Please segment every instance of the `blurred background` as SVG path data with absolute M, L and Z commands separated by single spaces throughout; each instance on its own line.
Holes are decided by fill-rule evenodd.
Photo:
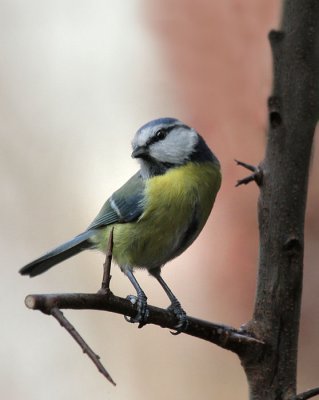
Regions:
M 277 0 L 232 0 L 219 2 L 180 0 L 132 0 L 128 2 L 109 0 L 54 0 L 0 0 L 0 117 L 1 241 L 1 296 L 0 394 L 5 400 L 102 399 L 179 399 L 190 400 L 195 398 L 246 399 L 248 392 L 244 373 L 236 356 L 215 346 L 191 337 L 170 335 L 168 331 L 150 325 L 140 330 L 119 316 L 108 313 L 88 311 L 65 311 L 66 315 L 98 354 L 118 385 L 115 389 L 102 377 L 69 336 L 54 319 L 25 308 L 24 299 L 28 293 L 73 292 L 94 292 L 99 288 L 102 272 L 103 255 L 88 251 L 34 279 L 21 278 L 17 272 L 19 268 L 44 252 L 85 229 L 99 210 L 106 198 L 137 170 L 137 165 L 130 157 L 130 141 L 137 128 L 151 119 L 163 116 L 173 116 L 196 128 L 204 137 L 221 161 L 224 181 L 211 217 L 196 243 L 182 255 L 164 268 L 163 275 L 189 314 L 197 317 L 238 327 L 250 318 L 254 300 L 258 246 L 256 207 L 258 191 L 254 184 L 238 188 L 233 184 L 247 173 L 234 165 L 234 157 L 256 165 L 263 158 L 266 127 L 266 102 L 271 86 L 271 57 L 267 36 L 269 30 L 279 26 L 281 1 Z M 310 184 L 307 220 L 304 291 L 301 328 L 298 390 L 318 385 L 319 346 L 318 293 L 319 270 L 316 264 L 319 254 L 318 193 L 318 155 L 314 154 Z M 136 275 L 152 304 L 165 307 L 168 301 L 158 284 L 142 270 Z M 115 265 L 112 270 L 112 291 L 124 297 L 133 291 L 129 283 Z

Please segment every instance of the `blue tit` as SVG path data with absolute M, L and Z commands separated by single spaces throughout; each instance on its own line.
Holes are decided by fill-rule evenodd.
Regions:
M 147 298 L 134 275 L 134 269 L 139 268 L 147 269 L 150 274 L 155 277 L 166 293 L 171 302 L 170 309 L 182 323 L 186 320 L 186 315 L 179 302 L 161 276 L 161 269 L 165 264 L 185 251 L 197 237 L 203 228 L 210 214 L 221 183 L 220 163 L 199 134 L 192 128 L 173 118 L 160 118 L 147 123 L 138 130 L 132 141 L 132 157 L 138 159 L 140 166 L 139 171 L 134 175 L 106 201 L 98 215 L 84 232 L 23 267 L 19 273 L 32 277 L 44 272 L 53 266 L 86 249 L 97 249 L 105 253 L 111 231 L 113 227 L 113 258 L 135 288 L 137 295 L 137 316 L 130 321 L 144 323 L 147 313 Z

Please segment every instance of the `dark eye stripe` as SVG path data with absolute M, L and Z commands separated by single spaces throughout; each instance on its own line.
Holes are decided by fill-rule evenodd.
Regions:
M 172 126 L 160 128 L 158 131 L 157 130 L 154 136 L 153 136 L 147 141 L 146 146 L 149 146 L 159 141 L 164 140 L 171 130 L 173 130 L 176 126 L 177 125 L 172 125 Z

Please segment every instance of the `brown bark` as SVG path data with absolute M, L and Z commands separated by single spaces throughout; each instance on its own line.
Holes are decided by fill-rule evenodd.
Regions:
M 246 326 L 251 332 L 266 343 L 266 350 L 261 358 L 242 359 L 249 383 L 251 399 L 290 399 L 296 394 L 296 377 L 298 340 L 303 270 L 304 238 L 304 224 L 309 168 L 313 138 L 319 110 L 319 53 L 319 1 L 286 0 L 284 4 L 281 31 L 272 31 L 269 35 L 273 56 L 274 77 L 272 94 L 269 100 L 269 131 L 265 158 L 261 165 L 263 177 L 258 207 L 260 242 L 259 268 L 256 298 L 253 320 Z

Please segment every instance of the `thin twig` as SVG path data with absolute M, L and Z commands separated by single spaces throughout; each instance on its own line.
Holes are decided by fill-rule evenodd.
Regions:
M 297 395 L 296 396 L 291 399 L 293 400 L 306 400 L 318 395 L 319 395 L 319 387 L 317 388 L 311 389 L 307 391 Z
M 112 277 L 110 273 L 111 269 L 112 256 L 113 244 L 113 234 L 114 226 L 111 230 L 107 246 L 106 255 L 105 261 L 103 265 L 103 275 L 101 287 L 100 292 L 105 294 L 109 292 L 110 288 L 110 283 L 111 277 Z
M 84 294 L 80 293 L 68 294 L 40 294 L 28 295 L 25 300 L 25 303 L 28 308 L 41 311 L 49 315 L 54 307 L 61 309 L 91 309 L 108 311 L 126 316 L 135 317 L 137 312 L 137 305 L 130 302 L 129 300 L 116 296 L 109 291 L 107 294 Z M 253 354 L 257 357 L 266 345 L 261 341 L 242 330 L 238 330 L 232 327 L 214 323 L 187 316 L 187 323 L 182 333 L 189 335 L 208 341 L 238 354 L 242 354 L 246 352 Z M 153 324 L 172 330 L 174 330 L 178 322 L 174 314 L 165 309 L 160 308 L 148 305 L 149 314 L 147 324 Z
M 81 336 L 75 328 L 67 319 L 63 314 L 58 307 L 52 307 L 50 310 L 50 314 L 59 322 L 62 327 L 64 327 L 67 331 L 74 339 L 79 345 L 85 354 L 87 354 L 102 375 L 110 382 L 115 386 L 116 384 L 110 375 L 104 367 L 100 361 L 100 357 L 94 352 Z
M 242 179 L 238 180 L 235 186 L 237 187 L 241 185 L 251 183 L 249 182 L 255 181 L 258 186 L 262 186 L 263 175 L 262 170 L 259 166 L 257 167 L 247 163 L 237 160 L 235 160 L 236 164 L 241 166 L 253 172 L 254 173 Z

